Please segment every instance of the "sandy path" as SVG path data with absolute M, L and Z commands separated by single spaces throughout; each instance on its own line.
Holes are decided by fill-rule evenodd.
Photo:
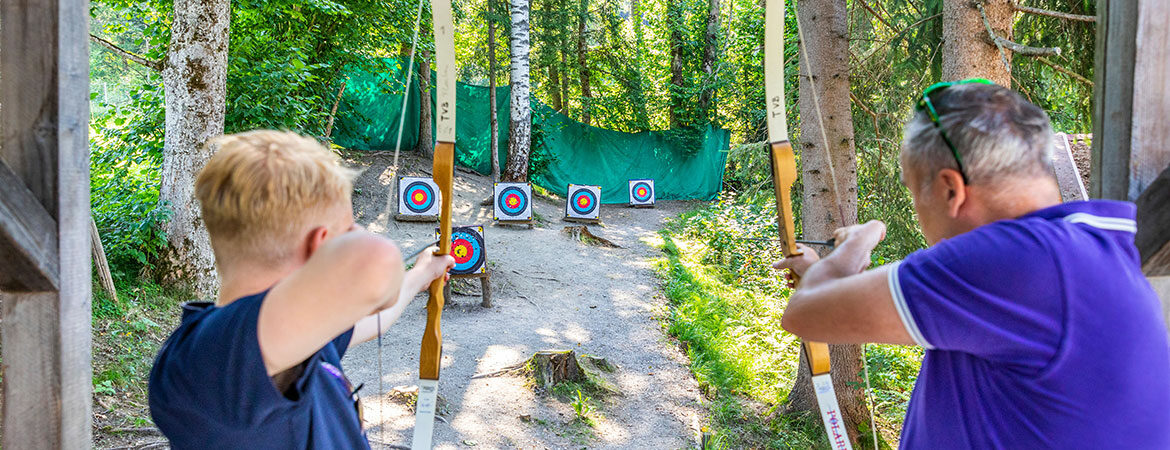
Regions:
M 492 226 L 491 208 L 479 204 L 492 193 L 489 178 L 456 172 L 455 225 L 484 224 L 488 259 L 492 267 L 493 309 L 480 308 L 478 296 L 453 295 L 443 315 L 444 355 L 439 395 L 449 403 L 448 423 L 436 423 L 435 448 L 644 448 L 669 449 L 693 447 L 701 412 L 697 384 L 686 368 L 687 360 L 665 334 L 658 319 L 665 307 L 648 260 L 659 253 L 640 240 L 654 235 L 664 220 L 683 211 L 688 205 L 682 202 L 661 202 L 656 209 L 632 209 L 616 205 L 603 206 L 602 219 L 607 227 L 590 229 L 624 248 L 608 249 L 583 245 L 562 234 L 563 203 L 540 199 L 534 201 L 535 212 L 549 222 L 535 229 Z M 487 372 L 520 362 L 537 350 L 571 349 L 604 357 L 617 365 L 616 380 L 623 394 L 598 407 L 600 415 L 592 437 L 564 424 L 574 417 L 570 406 L 550 397 L 537 396 L 519 377 L 471 378 L 476 373 Z M 405 252 L 433 239 L 435 223 L 402 223 L 392 220 L 394 183 L 389 169 L 391 154 L 357 154 L 351 164 L 366 170 L 356 181 L 355 216 L 361 225 L 397 240 Z M 386 400 L 380 410 L 378 399 L 377 346 L 372 341 L 352 349 L 342 362 L 352 382 L 366 384 L 361 392 L 375 450 L 380 442 L 408 446 L 414 418 L 408 406 Z M 398 323 L 384 335 L 382 380 L 385 388 L 416 383 L 419 342 L 424 327 L 426 294 L 420 295 Z M 405 154 L 399 174 L 430 175 L 429 161 Z M 521 421 L 520 415 L 530 415 L 533 421 Z

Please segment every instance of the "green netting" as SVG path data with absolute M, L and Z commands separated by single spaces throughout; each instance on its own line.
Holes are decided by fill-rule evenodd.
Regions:
M 532 176 L 533 183 L 563 196 L 569 183 L 602 186 L 602 203 L 625 203 L 629 201 L 628 179 L 653 178 L 658 199 L 712 199 L 720 191 L 730 135 L 727 130 L 707 126 L 702 132 L 698 150 L 684 148 L 669 132 L 659 131 L 628 133 L 586 126 L 533 99 L 533 158 L 545 160 L 546 169 Z M 402 88 L 405 76 L 397 62 L 387 59 L 385 70 L 377 73 L 351 73 L 337 121 L 336 144 L 358 150 L 393 150 L 397 138 Z M 456 160 L 461 165 L 482 174 L 490 173 L 489 88 L 458 83 L 457 101 Z M 412 83 L 401 146 L 402 150 L 414 148 L 418 138 L 418 77 Z M 510 87 L 497 87 L 498 120 L 500 132 L 499 159 L 502 168 L 506 159 L 509 119 Z

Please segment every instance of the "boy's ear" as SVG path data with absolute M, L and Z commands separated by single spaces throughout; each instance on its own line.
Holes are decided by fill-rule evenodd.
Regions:
M 324 226 L 319 226 L 312 229 L 306 237 L 302 251 L 304 260 L 308 260 L 313 255 L 329 236 L 328 228 Z

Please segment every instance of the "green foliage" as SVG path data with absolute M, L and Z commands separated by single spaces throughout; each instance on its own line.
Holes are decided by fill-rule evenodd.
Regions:
M 571 402 L 572 409 L 573 408 L 576 420 L 586 423 L 592 424 L 591 414 L 593 413 L 593 408 L 591 404 L 591 398 L 584 395 L 580 389 L 576 389 L 576 398 Z

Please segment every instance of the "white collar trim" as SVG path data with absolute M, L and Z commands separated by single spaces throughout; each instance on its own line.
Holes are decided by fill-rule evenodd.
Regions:
M 1064 217 L 1063 220 L 1067 222 L 1083 224 L 1093 227 L 1106 230 L 1121 231 L 1132 233 L 1136 233 L 1137 229 L 1136 223 L 1134 220 L 1122 218 L 1098 216 L 1081 212 L 1077 212 Z

